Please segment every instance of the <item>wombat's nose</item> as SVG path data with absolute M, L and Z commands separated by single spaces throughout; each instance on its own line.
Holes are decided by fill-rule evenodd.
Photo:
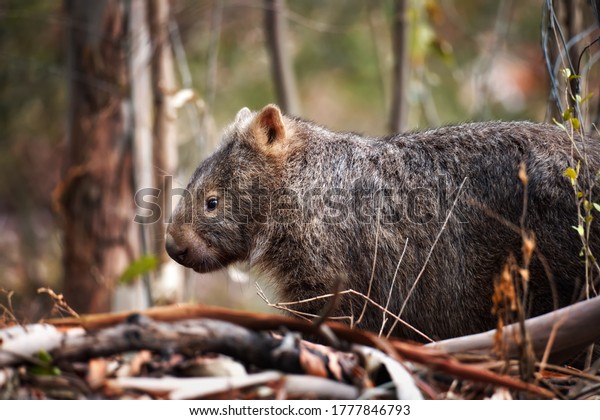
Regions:
M 182 264 L 187 254 L 188 248 L 179 246 L 171 234 L 167 233 L 165 241 L 165 245 L 168 255 L 178 263 Z

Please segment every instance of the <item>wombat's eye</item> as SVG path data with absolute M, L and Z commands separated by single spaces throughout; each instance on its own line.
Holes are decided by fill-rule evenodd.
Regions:
M 211 197 L 207 199 L 206 204 L 206 208 L 208 211 L 212 211 L 216 209 L 218 205 L 218 199 L 215 197 Z

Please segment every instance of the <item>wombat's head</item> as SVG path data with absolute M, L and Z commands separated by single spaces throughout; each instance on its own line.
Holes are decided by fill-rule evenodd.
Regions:
M 289 120 L 283 117 L 278 107 L 269 104 L 258 113 L 252 113 L 247 107 L 239 111 L 235 121 L 224 133 L 222 146 L 198 167 L 191 179 L 184 195 L 174 212 L 166 235 L 166 250 L 174 260 L 199 272 L 208 272 L 222 268 L 233 262 L 248 259 L 251 250 L 253 238 L 264 225 L 264 213 L 261 208 L 272 189 L 277 187 L 277 172 L 282 162 L 282 156 L 288 148 L 291 125 L 284 122 Z

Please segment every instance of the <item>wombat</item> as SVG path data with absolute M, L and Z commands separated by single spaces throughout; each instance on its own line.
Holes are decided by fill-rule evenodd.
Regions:
M 178 262 L 199 272 L 209 272 L 243 260 L 271 281 L 280 302 L 309 300 L 291 308 L 307 314 L 319 315 L 329 299 L 310 299 L 351 288 L 398 315 L 412 326 L 434 340 L 484 331 L 497 325 L 492 310 L 494 282 L 511 256 L 523 264 L 523 231 L 535 239 L 535 249 L 530 264 L 527 316 L 534 316 L 571 303 L 580 298 L 585 282 L 581 237 L 574 227 L 578 225 L 577 199 L 571 180 L 563 173 L 580 162 L 579 174 L 590 173 L 593 179 L 600 166 L 600 146 L 593 140 L 585 140 L 586 159 L 580 153 L 584 148 L 581 139 L 556 126 L 523 122 L 493 122 L 473 123 L 375 138 L 352 133 L 334 132 L 309 121 L 282 114 L 277 106 L 269 105 L 255 113 L 244 107 L 224 134 L 221 147 L 197 168 L 188 186 L 189 193 L 176 208 L 167 231 L 166 250 Z M 340 293 L 330 316 L 359 318 L 366 300 L 357 293 Z M 370 303 L 359 326 L 378 332 L 384 316 L 382 309 Z M 399 323 L 391 335 L 423 341 L 423 336 Z M 592 251 L 599 255 L 596 231 L 591 233 Z M 519 177 L 520 168 L 525 168 L 526 176 Z

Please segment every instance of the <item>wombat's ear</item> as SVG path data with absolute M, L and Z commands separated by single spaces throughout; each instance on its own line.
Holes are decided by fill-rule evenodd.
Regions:
M 268 145 L 273 145 L 284 140 L 286 136 L 286 132 L 282 114 L 279 108 L 275 105 L 270 104 L 264 107 L 256 117 L 253 123 L 253 127 L 254 134 L 259 142 Z
M 246 106 L 239 111 L 238 112 L 235 119 L 235 123 L 239 123 L 248 119 L 252 116 L 252 113 Z

